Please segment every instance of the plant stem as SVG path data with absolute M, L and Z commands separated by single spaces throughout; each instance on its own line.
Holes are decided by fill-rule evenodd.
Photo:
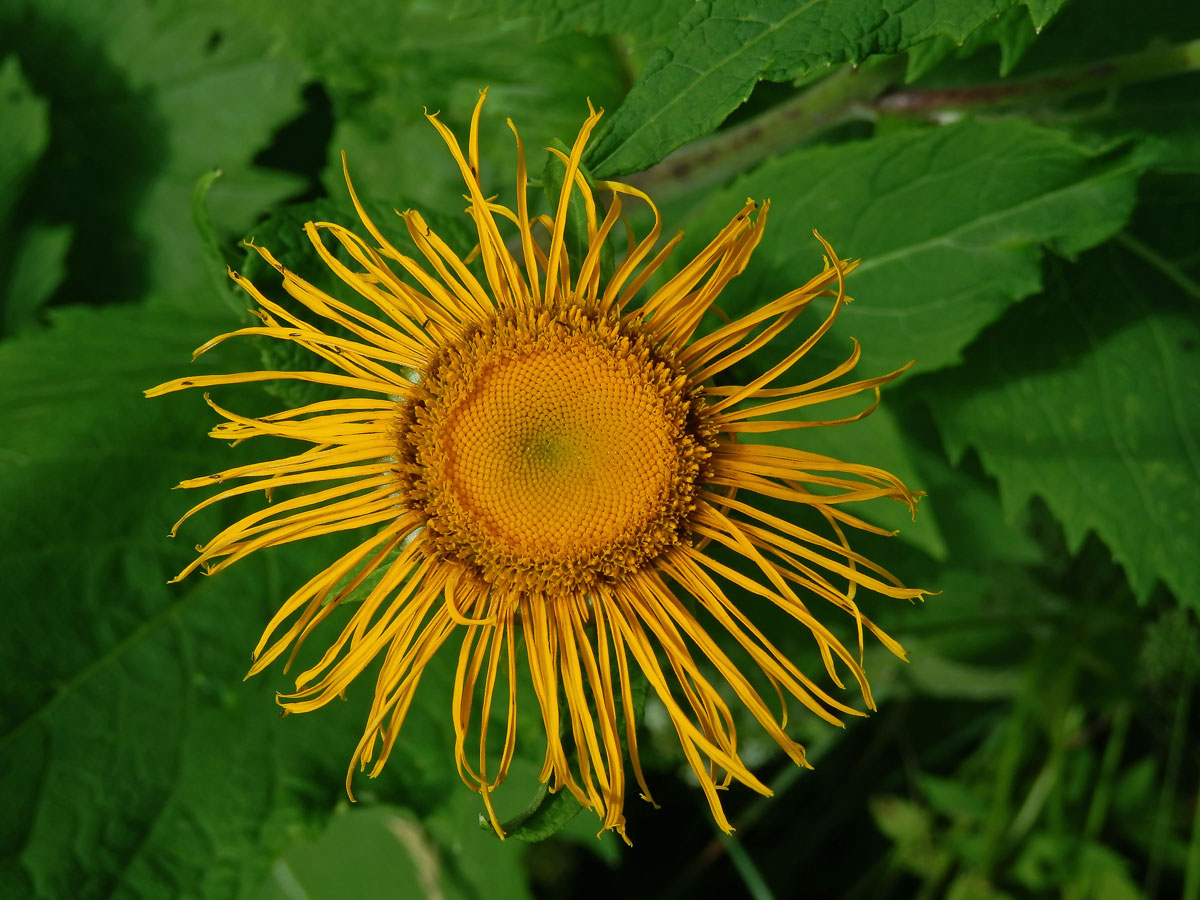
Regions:
M 1095 61 L 1038 75 L 963 88 L 900 88 L 908 60 L 903 54 L 861 66 L 844 65 L 792 98 L 748 120 L 681 147 L 657 165 L 628 178 L 628 182 L 661 199 L 672 199 L 721 183 L 836 126 L 857 120 L 870 120 L 882 115 L 932 117 L 947 112 L 1059 99 L 1086 92 L 1101 90 L 1200 70 L 1200 39 Z
M 1111 88 L 1200 70 L 1200 38 L 1186 43 L 1153 48 L 1142 52 L 1112 57 L 1033 76 L 966 88 L 897 90 L 880 97 L 875 105 L 883 113 L 926 114 L 1039 100 L 1061 99 L 1072 95 Z
M 1096 784 L 1085 820 L 1084 839 L 1090 841 L 1098 837 L 1106 819 L 1113 791 L 1113 787 L 1119 762 L 1124 751 L 1125 743 L 1132 714 L 1131 702 L 1125 701 L 1118 704 L 1112 715 L 1109 737 L 1105 747 Z
M 1185 883 L 1183 894 L 1183 900 L 1200 900 L 1200 791 L 1196 797 L 1189 847 L 1187 855 Z
M 626 180 L 656 197 L 669 199 L 720 183 L 755 166 L 771 156 L 796 146 L 824 131 L 849 121 L 871 117 L 870 107 L 881 94 L 902 78 L 906 62 L 903 56 L 887 58 L 874 66 L 844 66 L 794 97 L 746 121 L 698 140 L 676 151 L 654 166 Z
M 774 900 L 774 896 L 759 870 L 736 836 L 721 833 L 719 838 L 738 873 L 742 879 L 748 895 L 753 900 Z
M 1174 813 L 1174 803 L 1179 784 L 1186 740 L 1193 679 L 1191 660 L 1187 658 L 1182 672 L 1163 777 L 1153 831 L 1153 836 L 1144 887 L 1147 898 L 1157 896 L 1163 863 L 1163 854 L 1169 839 Z

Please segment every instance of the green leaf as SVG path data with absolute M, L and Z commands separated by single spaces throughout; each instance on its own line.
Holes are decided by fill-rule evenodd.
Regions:
M 969 560 L 973 575 L 966 587 L 952 587 L 946 580 L 953 577 L 954 569 L 945 569 L 939 573 L 937 587 L 949 593 L 977 596 L 1001 585 L 988 568 L 1011 574 L 1041 561 L 1041 550 L 1028 533 L 1025 521 L 1013 522 L 1005 515 L 994 487 L 989 480 L 949 464 L 940 446 L 936 453 L 922 447 L 910 437 L 906 442 L 906 449 L 915 459 L 919 475 L 914 483 L 928 491 L 929 497 L 921 501 L 917 519 L 926 514 L 925 505 L 930 502 L 950 559 Z M 1023 585 L 1013 593 L 1027 597 L 1027 588 Z
M 551 792 L 544 782 L 539 785 L 528 807 L 516 816 L 502 824 L 507 838 L 530 842 L 540 841 L 557 833 L 583 809 L 578 800 L 568 791 Z M 491 830 L 491 825 L 481 813 L 479 819 L 481 829 Z
M 957 779 L 946 778 L 928 774 L 922 774 L 917 777 L 920 791 L 933 811 L 956 821 L 985 822 L 991 810 L 987 799 L 981 797 L 972 786 Z
M 1112 849 L 1096 842 L 1086 842 L 1082 846 L 1074 877 L 1066 888 L 1076 896 L 1093 897 L 1102 900 L 1142 900 L 1146 896 L 1132 877 L 1130 862 Z
M 1085 3 L 1070 3 L 1032 46 L 1021 64 L 1021 75 L 1051 72 L 1067 66 L 1094 64 L 1103 72 L 1108 58 L 1140 51 L 1158 50 L 1162 54 L 1200 36 L 1200 4 L 1180 4 L 1172 0 L 1147 0 L 1134 4 L 1119 0 L 1089 0 Z M 1050 111 L 1050 115 L 1064 116 L 1074 127 L 1082 126 L 1109 136 L 1152 135 L 1160 139 L 1162 151 L 1155 168 L 1192 172 L 1200 171 L 1200 73 L 1181 63 L 1174 77 L 1133 84 L 1082 98 L 1067 111 Z
M 165 583 L 191 556 L 190 539 L 222 524 L 217 515 L 202 514 L 180 542 L 166 539 L 167 526 L 195 500 L 168 490 L 177 480 L 234 463 L 229 447 L 204 435 L 213 417 L 197 395 L 145 400 L 140 391 L 186 368 L 190 349 L 216 330 L 230 327 L 229 319 L 194 320 L 153 307 L 113 307 L 100 312 L 74 308 L 54 314 L 54 328 L 0 344 L 0 393 L 6 398 L 0 437 L 0 539 L 6 572 L 0 663 L 13 674 L 0 688 L 0 896 L 54 898 L 133 896 L 238 897 L 262 878 L 274 855 L 306 821 L 327 813 L 342 796 L 345 766 L 361 731 L 370 682 L 351 688 L 349 701 L 307 716 L 278 717 L 272 694 L 290 685 L 276 670 L 242 685 L 251 647 L 274 608 L 319 564 L 321 544 L 248 561 L 220 575 L 169 586 Z M 426 814 L 455 779 L 445 707 L 429 705 L 449 690 L 450 672 L 434 666 L 427 675 L 430 700 L 415 704 L 385 790 L 403 789 L 408 804 Z
M 999 15 L 984 22 L 963 41 L 956 41 L 947 37 L 937 37 L 917 45 L 910 50 L 906 79 L 915 81 L 948 57 L 967 58 L 994 44 L 999 50 L 999 75 L 1006 76 L 1011 73 L 1037 38 L 1046 21 L 1064 5 L 1067 0 L 1052 0 L 1048 3 L 1012 6 Z M 1042 7 L 1035 12 L 1034 5 Z
M 10 55 L 0 60 L 0 229 L 4 226 L 16 201 L 20 198 L 24 181 L 48 143 L 49 131 L 46 103 L 37 96 L 23 77 L 19 60 Z
M 629 38 L 638 51 L 645 53 L 665 43 L 696 0 L 665 0 L 648 4 L 607 2 L 603 0 L 499 0 L 459 0 L 455 5 L 455 19 L 485 16 L 494 20 L 507 21 L 520 17 L 529 17 L 535 21 L 538 40 L 578 31 L 590 35 L 618 35 Z
M 1118 102 L 1113 122 L 1100 125 L 1106 134 L 1154 137 L 1161 152 L 1154 168 L 1163 172 L 1200 174 L 1200 72 L 1168 81 L 1136 86 L 1123 90 Z
M 1009 75 L 1017 66 L 1048 24 L 1067 6 L 1069 0 L 1024 0 L 1021 4 L 1012 6 L 999 15 L 985 20 L 962 41 L 940 36 L 914 46 L 909 53 L 907 76 L 913 82 L 948 57 L 966 59 L 986 47 L 994 45 L 1000 50 L 999 73 L 1003 76 Z M 947 74 L 944 69 L 940 74 Z
M 1058 833 L 1036 832 L 1029 837 L 1011 866 L 1012 877 L 1026 890 L 1041 895 L 1057 894 L 1061 896 L 1095 898 L 1099 900 L 1144 900 L 1145 896 L 1130 877 L 1130 863 L 1112 849 L 1092 841 L 1077 842 Z
M 0 298 L 0 306 L 3 310 L 3 332 L 11 334 L 30 327 L 35 323 L 38 312 L 61 282 L 66 272 L 66 261 L 74 230 L 69 226 L 35 225 L 19 233 L 14 242 L 16 249 L 6 288 L 6 297 Z
M 901 797 L 885 795 L 873 797 L 870 802 L 870 812 L 876 826 L 894 845 L 894 852 L 898 863 L 904 870 L 928 877 L 934 877 L 946 867 L 948 851 L 935 840 L 933 816 L 929 810 L 910 800 Z
M 301 67 L 273 53 L 267 36 L 233 11 L 196 3 L 147 3 L 137 0 L 98 4 L 59 0 L 0 0 L 0 55 L 16 53 L 34 89 L 50 103 L 51 141 L 31 187 L 38 223 L 75 227 L 70 270 L 60 293 L 72 302 L 128 302 L 148 288 L 162 301 L 177 308 L 210 299 L 203 261 L 188 221 L 188 201 L 195 179 L 218 164 L 229 174 L 212 195 L 214 220 L 239 235 L 262 209 L 296 187 L 293 177 L 253 167 L 251 160 L 283 122 L 300 110 Z
M 1054 69 L 1192 39 L 1200 33 L 1200 5 L 1179 3 L 1174 0 L 1145 0 L 1135 5 L 1122 0 L 1089 0 L 1085 2 L 1063 3 L 1058 0 L 1026 0 L 1031 12 L 1042 28 L 1046 22 L 1039 17 L 1038 10 L 1043 10 L 1054 18 L 1022 63 L 1022 73 Z
M 481 900 L 527 900 L 531 895 L 527 882 L 529 878 L 525 855 L 511 844 L 498 841 L 494 836 L 476 827 L 470 813 L 479 807 L 478 797 L 467 790 L 456 790 L 450 802 L 439 808 L 425 823 L 430 836 L 441 849 L 441 859 L 447 874 L 450 898 L 477 898 Z
M 833 335 L 821 344 L 838 354 L 847 335 L 860 339 L 864 351 L 857 371 L 875 376 L 917 359 L 913 371 L 933 370 L 956 362 L 967 342 L 1012 303 L 1040 289 L 1043 246 L 1069 256 L 1106 239 L 1123 226 L 1133 206 L 1137 178 L 1152 157 L 1141 148 L 1089 147 L 1058 132 L 1016 120 L 988 123 L 968 121 L 941 128 L 912 130 L 857 143 L 801 150 L 770 161 L 713 197 L 689 229 L 676 260 L 689 259 L 749 196 L 774 198 L 766 233 L 748 269 L 727 291 L 722 306 L 733 316 L 796 287 L 820 261 L 820 246 L 809 236 L 815 227 L 842 256 L 863 260 L 846 284 L 856 301 L 843 312 Z
M 910 639 L 905 643 L 910 653 L 910 666 L 903 670 L 904 676 L 911 680 L 918 693 L 931 697 L 966 699 L 976 701 L 1011 699 L 1019 693 L 1023 683 L 1023 672 L 1016 668 L 991 668 L 963 663 L 938 654 L 933 648 L 922 647 L 921 642 Z
M 790 0 L 710 0 L 698 3 L 681 24 L 668 49 L 653 59 L 586 158 L 599 178 L 646 169 L 683 144 L 711 131 L 747 98 L 758 80 L 786 81 L 803 77 L 825 65 L 861 62 L 871 55 L 896 53 L 942 35 L 961 44 L 978 27 L 1018 3 L 1013 0 L 813 0 L 798 4 Z
M 407 811 L 381 806 L 361 806 L 341 809 L 331 817 L 324 830 L 312 839 L 298 841 L 282 853 L 271 868 L 271 874 L 254 896 L 256 900 L 291 900 L 299 896 L 311 900 L 341 900 L 346 897 L 348 885 L 353 885 L 355 900 L 389 900 L 398 896 L 427 897 L 442 889 L 437 848 L 430 843 L 426 833 Z
M 450 20 L 445 4 L 426 0 L 393 5 L 383 15 L 376 0 L 325 0 L 315 3 L 281 5 L 273 0 L 229 3 L 281 37 L 287 52 L 306 63 L 328 93 L 334 112 L 334 128 L 323 182 L 330 196 L 344 196 L 345 187 L 340 154 L 344 149 L 358 191 L 385 199 L 403 197 L 423 209 L 462 209 L 463 181 L 440 136 L 424 118 L 424 112 L 436 113 L 465 143 L 466 130 L 481 89 L 490 89 L 481 124 L 481 167 L 485 193 L 512 194 L 516 161 L 515 143 L 504 119 L 511 117 L 523 136 L 531 174 L 541 170 L 540 150 L 556 137 L 571 142 L 586 117 L 588 97 L 598 106 L 615 106 L 624 90 L 622 62 L 608 41 L 576 34 L 564 35 L 537 44 L 530 41 L 535 25 L 530 19 L 481 17 Z
M 65 254 L 70 241 L 70 229 L 63 227 L 35 226 L 27 229 L 17 220 L 16 205 L 23 198 L 29 176 L 49 142 L 49 122 L 47 104 L 36 95 L 23 77 L 18 59 L 12 55 L 0 62 L 0 307 L 3 311 L 0 332 L 10 333 L 29 324 L 37 310 L 61 279 Z
M 1030 17 L 1035 28 L 1040 32 L 1054 17 L 1058 15 L 1070 0 L 1024 0 L 1024 6 L 1028 9 Z
M 952 455 L 974 446 L 986 468 L 998 479 L 1004 505 L 1011 516 L 1021 510 L 1033 495 L 1041 496 L 1061 521 L 1073 549 L 1094 529 L 1124 567 L 1135 592 L 1145 600 L 1160 577 L 1184 604 L 1200 608 L 1200 572 L 1194 564 L 1195 535 L 1200 529 L 1200 416 L 1191 400 L 1200 390 L 1196 301 L 1125 251 L 1104 248 L 1087 256 L 1076 266 L 1056 265 L 1045 295 L 1020 306 L 986 332 L 968 354 L 966 365 L 936 383 L 928 398 Z
M 969 868 L 964 870 L 960 869 L 948 886 L 944 895 L 945 900 L 1017 900 L 1012 894 L 998 889 L 994 886 L 989 878 L 977 869 Z
M 393 900 L 398 897 L 440 897 L 453 900 L 526 900 L 530 897 L 521 858 L 506 845 L 477 830 L 471 821 L 475 796 L 465 789 L 455 791 L 449 802 L 432 816 L 418 817 L 412 810 L 385 806 L 340 809 L 317 840 L 299 842 L 287 850 L 272 867 L 272 875 L 255 896 L 255 900 L 294 900 L 298 895 L 310 900 L 344 900 L 349 892 L 358 900 Z

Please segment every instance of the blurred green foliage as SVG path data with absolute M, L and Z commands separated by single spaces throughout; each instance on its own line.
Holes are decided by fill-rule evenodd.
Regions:
M 0 898 L 661 897 L 1200 898 L 1200 512 L 1200 6 L 1175 0 L 816 0 L 609 3 L 602 0 L 412 2 L 231 0 L 0 0 L 0 613 Z M 702 246 L 748 196 L 771 199 L 770 226 L 748 270 L 720 300 L 726 314 L 742 313 L 798 284 L 821 262 L 813 228 L 862 264 L 848 285 L 856 301 L 808 362 L 822 372 L 860 340 L 867 375 L 918 361 L 866 421 L 780 436 L 799 446 L 888 468 L 927 493 L 915 525 L 886 507 L 861 513 L 901 532 L 862 547 L 910 582 L 941 590 L 920 609 L 872 601 L 867 611 L 911 650 L 908 666 L 867 648 L 881 713 L 841 731 L 798 719 L 816 771 L 791 768 L 747 721 L 741 750 L 777 793 L 770 799 L 730 792 L 734 838 L 717 837 L 660 709 L 647 705 L 641 743 L 658 808 L 629 799 L 630 850 L 569 809 L 539 814 L 564 829 L 541 843 L 501 842 L 477 825 L 480 804 L 455 775 L 448 707 L 454 660 L 432 665 L 385 775 L 345 801 L 343 768 L 358 737 L 371 685 L 314 715 L 277 718 L 271 698 L 289 682 L 278 670 L 241 684 L 255 638 L 276 605 L 325 556 L 325 543 L 268 553 L 215 578 L 166 583 L 190 558 L 189 544 L 249 507 L 205 511 L 178 542 L 164 535 L 190 503 L 169 489 L 182 478 L 235 464 L 198 396 L 144 401 L 141 390 L 185 371 L 191 348 L 243 321 L 245 299 L 212 281 L 226 261 L 276 289 L 239 240 L 250 235 L 299 271 L 322 277 L 298 229 L 310 217 L 350 223 L 340 151 L 377 222 L 402 231 L 389 210 L 414 206 L 463 253 L 471 248 L 457 171 L 422 113 L 435 110 L 460 133 L 483 86 L 491 87 L 482 127 L 484 182 L 509 200 L 516 155 L 505 117 L 520 127 L 536 175 L 552 141 L 571 141 L 591 102 L 609 110 L 584 162 L 597 179 L 625 174 L 665 202 L 665 232 L 688 232 L 674 265 Z M 517 815 L 536 794 L 540 720 L 524 713 L 516 773 L 498 797 L 502 816 Z M 308 364 L 249 342 L 206 355 L 189 372 Z M 240 388 L 221 402 L 254 414 L 281 402 L 261 388 Z M 802 666 L 816 658 L 801 634 L 765 618 Z M 216 168 L 198 197 L 202 236 L 192 225 L 192 189 Z M 735 373 L 752 377 L 770 363 L 763 357 Z

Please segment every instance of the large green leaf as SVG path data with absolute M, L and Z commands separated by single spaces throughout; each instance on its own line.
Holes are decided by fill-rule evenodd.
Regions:
M 714 129 L 747 98 L 758 80 L 782 81 L 798 78 L 835 63 L 858 63 L 872 55 L 897 53 L 943 35 L 961 44 L 974 30 L 1016 4 L 1015 0 L 823 0 L 708 0 L 695 4 L 666 50 L 654 57 L 588 155 L 588 164 L 600 178 L 647 168 L 683 144 Z
M 256 213 L 296 187 L 292 178 L 253 167 L 251 158 L 269 142 L 274 131 L 299 110 L 302 68 L 272 52 L 268 37 L 234 12 L 199 3 L 147 3 L 137 0 L 98 4 L 59 0 L 0 0 L 0 56 L 15 52 L 33 88 L 49 102 L 52 138 L 30 189 L 36 223 L 75 226 L 70 269 L 60 293 L 69 302 L 106 302 L 135 300 L 147 287 L 163 302 L 178 306 L 193 303 L 206 286 L 204 267 L 188 219 L 188 196 L 197 177 L 217 165 L 228 175 L 213 191 L 214 219 L 236 235 L 247 227 Z
M 1076 266 L 1056 265 L 1044 295 L 1017 307 L 984 334 L 968 354 L 966 364 L 938 381 L 928 397 L 947 444 L 955 456 L 974 446 L 986 468 L 998 479 L 1004 504 L 1011 515 L 1022 509 L 1032 495 L 1041 496 L 1061 521 L 1073 548 L 1093 529 L 1123 565 L 1137 594 L 1145 600 L 1159 578 L 1185 603 L 1200 608 L 1200 574 L 1195 565 L 1196 534 L 1200 529 L 1200 414 L 1193 400 L 1200 388 L 1196 301 L 1124 250 L 1108 247 L 1088 255 Z
M 847 285 L 856 300 L 842 315 L 835 334 L 855 336 L 864 346 L 859 371 L 878 375 L 916 358 L 915 371 L 936 369 L 958 361 L 962 348 L 1011 303 L 1038 290 L 1043 247 L 1071 255 L 1104 240 L 1123 226 L 1133 205 L 1137 178 L 1151 157 L 1139 148 L 1094 148 L 1077 143 L 1061 133 L 1017 120 L 987 123 L 968 121 L 942 128 L 911 130 L 864 142 L 807 149 L 776 158 L 712 197 L 690 229 L 677 258 L 686 259 L 738 209 L 746 196 L 774 198 L 765 236 L 749 268 L 727 291 L 726 312 L 741 313 L 797 286 L 820 261 L 820 248 L 810 235 L 816 227 L 840 255 L 863 258 Z
M 250 649 L 273 608 L 319 563 L 320 545 L 244 563 L 214 578 L 194 577 L 175 587 L 165 583 L 191 556 L 190 541 L 220 523 L 217 516 L 202 516 L 179 542 L 166 539 L 167 525 L 195 500 L 168 491 L 178 479 L 233 464 L 228 447 L 204 436 L 212 417 L 198 395 L 145 400 L 141 389 L 181 372 L 191 348 L 230 320 L 191 320 L 144 307 L 67 311 L 56 316 L 54 328 L 0 346 L 0 389 L 6 401 L 0 436 L 0 534 L 5 576 L 0 662 L 8 673 L 0 693 L 0 896 L 57 898 L 185 896 L 238 897 L 251 891 L 297 829 L 340 802 L 344 767 L 362 726 L 370 681 L 350 690 L 350 701 L 309 716 L 278 717 L 272 694 L 290 685 L 276 670 L 242 685 Z M 434 705 L 415 706 L 389 773 L 400 781 L 407 805 L 426 814 L 455 778 L 435 668 L 423 686 Z M 204 372 L 221 362 L 204 359 L 194 368 Z

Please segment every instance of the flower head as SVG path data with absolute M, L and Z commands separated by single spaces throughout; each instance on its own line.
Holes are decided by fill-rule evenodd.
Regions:
M 529 679 L 547 735 L 541 781 L 568 790 L 623 836 L 627 768 L 649 801 L 637 749 L 631 683 L 635 666 L 665 709 L 720 828 L 730 830 L 716 790 L 734 780 L 769 794 L 739 756 L 729 698 L 736 697 L 795 763 L 807 766 L 803 748 L 786 734 L 786 708 L 774 712 L 760 692 L 766 684 L 830 722 L 860 712 L 829 694 L 782 653 L 754 621 L 755 606 L 774 605 L 810 632 L 834 685 L 848 672 L 874 708 L 861 660 L 865 630 L 899 656 L 904 650 L 858 609 L 857 590 L 910 599 L 922 597 L 850 547 L 847 528 L 883 533 L 842 508 L 875 497 L 915 504 L 915 495 L 885 470 L 742 437 L 838 424 L 870 413 L 889 374 L 846 383 L 860 349 L 831 371 L 799 385 L 777 384 L 831 327 L 845 302 L 844 278 L 854 267 L 824 243 L 826 266 L 805 284 L 739 319 L 700 334 L 701 321 L 726 285 L 742 272 L 762 235 L 769 204 L 749 201 L 700 253 L 650 293 L 643 289 L 682 236 L 657 249 L 661 223 L 648 196 L 629 185 L 585 178 L 579 162 L 600 113 L 591 111 L 569 154 L 556 151 L 567 173 L 554 216 L 530 216 L 524 151 L 519 136 L 515 210 L 489 199 L 478 178 L 480 95 L 465 154 L 449 128 L 430 115 L 467 183 L 470 216 L 478 232 L 477 268 L 462 260 L 413 210 L 399 213 L 422 259 L 403 254 L 378 229 L 349 188 L 369 240 L 335 223 L 309 222 L 304 229 L 321 259 L 365 302 L 351 305 L 317 289 L 257 246 L 303 314 L 275 303 L 237 272 L 230 275 L 257 303 L 261 325 L 218 336 L 196 352 L 243 334 L 291 342 L 328 361 L 336 371 L 265 371 L 178 379 L 146 392 L 151 396 L 189 388 L 290 378 L 348 389 L 350 394 L 259 418 L 247 418 L 207 401 L 225 420 L 211 434 L 236 441 L 269 434 L 310 445 L 295 455 L 185 481 L 186 488 L 233 483 L 187 513 L 236 495 L 291 487 L 299 493 L 254 512 L 213 537 L 178 578 L 200 568 L 211 574 L 262 548 L 338 531 L 370 528 L 370 536 L 315 574 L 282 604 L 254 651 L 253 675 L 296 648 L 351 594 L 364 595 L 324 654 L 279 701 L 288 712 L 312 711 L 340 695 L 381 656 L 370 717 L 351 762 L 379 773 L 394 745 L 426 664 L 449 641 L 459 654 L 452 708 L 459 771 L 501 829 L 489 794 L 505 778 L 515 751 L 518 682 Z M 747 384 L 726 384 L 730 367 L 760 351 L 812 305 L 823 309 L 810 336 Z M 602 255 L 629 200 L 649 204 L 655 223 L 602 277 Z M 787 419 L 795 411 L 864 392 L 872 401 L 849 420 Z M 847 648 L 809 609 L 817 601 L 847 614 L 858 632 L 857 653 Z M 583 202 L 588 242 L 582 259 L 571 259 L 565 246 L 569 207 Z M 507 714 L 504 736 L 489 743 L 488 723 L 498 695 Z M 785 518 L 765 510 L 762 498 L 797 510 Z M 354 263 L 347 265 L 325 243 L 330 237 Z M 722 645 L 753 665 L 744 673 Z M 799 523 L 801 511 L 822 528 Z

